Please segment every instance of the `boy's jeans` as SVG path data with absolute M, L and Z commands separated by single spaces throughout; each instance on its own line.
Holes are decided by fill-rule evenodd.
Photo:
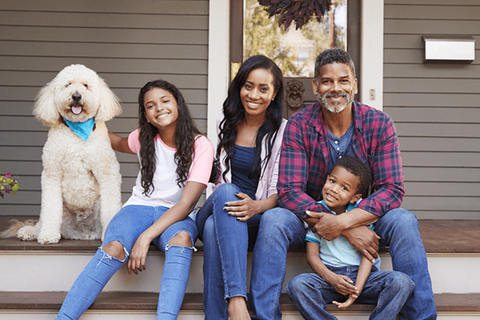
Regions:
M 139 235 L 154 223 L 169 208 L 133 205 L 129 205 L 121 209 L 114 217 L 107 227 L 104 242 L 95 255 L 76 280 L 64 301 L 59 313 L 56 319 L 78 319 L 92 303 L 118 269 L 128 260 L 128 256 Z M 176 319 L 182 303 L 188 280 L 192 255 L 197 234 L 195 223 L 191 218 L 187 218 L 170 226 L 157 238 L 153 242 L 159 249 L 165 252 L 165 262 L 162 275 L 159 299 L 157 310 L 157 319 Z M 125 252 L 125 260 L 120 260 L 111 256 L 102 250 L 102 247 L 113 241 L 118 241 L 123 244 Z M 189 234 L 192 241 L 192 247 L 175 246 L 167 245 L 171 238 L 181 231 L 185 231 Z
M 399 314 L 400 320 L 432 320 L 437 319 L 437 313 L 433 295 L 431 279 L 429 274 L 426 254 L 419 232 L 419 226 L 415 215 L 411 212 L 401 208 L 397 208 L 388 212 L 379 219 L 375 224 L 375 231 L 381 238 L 380 243 L 380 247 L 388 246 L 392 260 L 393 270 L 402 272 L 410 277 L 416 285 L 410 297 L 405 303 Z
M 376 304 L 375 308 L 372 312 L 369 319 L 374 320 L 388 319 L 395 320 L 397 315 L 412 292 L 414 287 L 413 281 L 406 275 L 400 272 L 392 271 L 387 271 L 383 272 L 379 271 L 374 272 L 372 271 L 369 276 L 361 294 L 355 301 L 361 303 Z M 334 320 L 338 318 L 326 311 L 326 304 L 330 303 L 334 301 L 342 302 L 346 300 L 348 296 L 344 296 L 338 293 L 333 286 L 329 284 L 321 277 L 315 273 L 308 273 L 299 275 L 292 279 L 289 283 L 286 289 L 287 293 L 296 306 L 303 317 L 309 320 Z M 358 271 L 358 266 L 336 267 L 326 266 L 333 272 L 337 274 L 346 275 L 355 282 Z M 376 270 L 375 266 L 371 270 Z
M 247 297 L 247 258 L 248 250 L 253 248 L 252 271 L 250 287 L 252 310 L 257 314 L 251 319 L 281 319 L 279 301 L 286 269 L 286 254 L 289 247 L 296 246 L 304 246 L 305 230 L 301 221 L 290 211 L 280 208 L 271 209 L 262 214 L 254 216 L 245 222 L 240 222 L 223 210 L 225 202 L 238 200 L 234 192 L 241 192 L 234 184 L 224 183 L 216 188 L 214 192 L 208 197 L 196 218 L 196 222 L 199 233 L 199 238 L 204 242 L 204 307 L 206 320 L 219 320 L 228 318 L 228 306 L 227 299 L 236 296 Z

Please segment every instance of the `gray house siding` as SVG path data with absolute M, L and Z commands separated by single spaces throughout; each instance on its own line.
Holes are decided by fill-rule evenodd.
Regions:
M 46 140 L 48 128 L 41 125 L 32 115 L 32 108 L 37 92 L 65 66 L 76 63 L 83 64 L 94 70 L 103 78 L 122 101 L 123 114 L 107 124 L 109 130 L 125 136 L 137 127 L 137 97 L 139 89 L 148 81 L 161 78 L 176 84 L 182 92 L 201 131 L 207 133 L 207 119 L 208 15 L 208 1 L 176 1 L 56 0 L 0 1 L 0 170 L 2 174 L 9 172 L 18 177 L 20 190 L 15 197 L 8 195 L 0 201 L 0 215 L 34 215 L 39 213 L 41 189 L 40 184 L 42 146 Z M 123 178 L 122 190 L 124 202 L 128 197 L 138 172 L 138 164 L 135 156 L 117 153 Z
M 420 219 L 480 219 L 480 17 L 480 2 L 476 0 L 385 0 L 384 51 L 384 111 L 392 116 L 396 124 L 402 153 L 405 181 L 406 195 L 402 206 L 415 212 Z M 476 60 L 470 64 L 457 64 L 451 63 L 441 64 L 423 63 L 424 47 L 423 37 L 434 35 L 471 35 L 476 41 Z

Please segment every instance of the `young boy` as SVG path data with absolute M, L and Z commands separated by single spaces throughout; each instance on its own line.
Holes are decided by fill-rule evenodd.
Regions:
M 315 233 L 309 230 L 306 237 L 307 261 L 315 272 L 311 274 L 301 274 L 290 281 L 286 289 L 287 293 L 305 319 L 338 319 L 326 311 L 326 304 L 332 303 L 344 310 L 356 300 L 360 302 L 377 305 L 371 314 L 370 319 L 395 319 L 414 288 L 414 282 L 403 273 L 394 271 L 379 271 L 380 265 L 380 259 L 376 260 L 374 265 L 357 250 L 342 236 L 330 241 L 321 238 Z M 371 176 L 369 168 L 359 159 L 352 157 L 343 157 L 335 163 L 322 190 L 322 204 L 334 214 L 341 214 L 356 207 L 363 197 L 366 197 L 371 183 Z

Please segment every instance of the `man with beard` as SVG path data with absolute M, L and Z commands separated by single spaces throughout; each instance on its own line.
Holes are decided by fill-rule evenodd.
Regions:
M 280 161 L 278 184 L 278 201 L 280 206 L 288 209 L 309 225 L 313 232 L 327 240 L 332 240 L 342 235 L 367 258 L 373 261 L 378 257 L 378 247 L 389 246 L 394 270 L 407 274 L 415 283 L 415 290 L 400 312 L 400 319 L 436 319 L 436 311 L 425 251 L 420 237 L 417 219 L 413 213 L 400 207 L 404 192 L 401 156 L 395 127 L 391 117 L 380 111 L 352 100 L 358 91 L 354 64 L 347 52 L 339 49 L 327 49 L 316 58 L 313 91 L 320 103 L 309 106 L 293 115 L 289 121 L 285 130 Z M 354 209 L 341 215 L 327 214 L 328 210 L 320 203 L 322 189 L 330 169 L 337 160 L 346 156 L 357 157 L 369 166 L 373 179 L 371 194 Z M 300 298 L 311 303 L 311 310 L 315 310 L 316 302 L 309 291 L 305 290 Z M 286 227 L 290 235 L 301 234 L 300 227 Z M 315 283 L 303 284 L 302 288 L 315 288 Z M 375 221 L 375 232 L 365 226 Z M 315 311 L 308 318 L 316 319 Z

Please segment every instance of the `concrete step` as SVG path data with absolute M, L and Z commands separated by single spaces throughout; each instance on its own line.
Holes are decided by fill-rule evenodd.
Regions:
M 80 272 L 89 261 L 100 244 L 100 241 L 81 241 L 63 240 L 54 245 L 41 245 L 36 242 L 23 242 L 16 239 L 0 239 L 0 319 L 53 319 L 60 306 L 64 296 Z M 480 299 L 480 276 L 477 271 L 480 264 L 480 221 L 420 221 L 421 234 L 426 249 L 440 319 L 480 319 L 479 303 Z M 104 292 L 82 319 L 154 319 L 163 262 L 163 253 L 152 246 L 147 259 L 147 270 L 138 275 L 129 275 L 123 267 L 107 285 Z M 201 243 L 197 243 L 200 251 L 194 253 L 186 299 L 179 319 L 203 319 L 203 313 L 201 304 L 203 255 Z M 284 287 L 292 277 L 303 272 L 312 272 L 302 251 L 288 253 L 287 273 Z M 338 319 L 367 319 L 373 307 L 355 304 L 347 311 L 339 311 L 332 305 Z M 285 295 L 282 299 L 283 319 L 287 320 L 302 319 L 288 298 Z M 381 253 L 383 270 L 391 270 L 391 262 L 388 251 L 384 249 Z M 6 217 L 0 217 L 0 232 L 6 228 Z M 120 303 L 122 295 L 133 303 Z M 125 306 L 119 308 L 115 303 Z
M 100 245 L 100 241 L 84 241 L 62 240 L 56 245 L 40 245 L 36 241 L 26 242 L 15 239 L 0 239 L 0 281 L 2 291 L 68 291 L 76 278 L 90 260 L 94 253 Z M 477 270 L 480 265 L 480 221 L 420 221 L 421 233 L 427 253 L 434 293 L 463 293 L 480 292 L 480 275 Z M 121 268 L 107 285 L 104 291 L 139 291 L 158 292 L 164 256 L 162 252 L 151 246 L 147 262 L 147 270 L 137 275 L 129 275 L 125 268 Z M 203 264 L 203 255 L 201 243 L 197 242 L 198 251 L 194 253 L 187 292 L 195 293 L 202 292 L 203 284 L 202 268 Z M 304 251 L 288 252 L 287 272 L 284 287 L 297 273 L 312 272 L 306 261 Z M 391 261 L 387 250 L 383 249 L 380 254 L 382 259 L 382 270 L 391 270 Z
M 102 293 L 88 311 L 82 316 L 80 320 L 103 319 L 155 319 L 155 315 L 158 297 L 157 293 L 139 292 L 111 292 L 109 293 Z M 11 320 L 30 319 L 43 320 L 54 318 L 66 294 L 65 292 L 2 292 L 0 296 L 0 320 L 7 319 Z M 439 315 L 438 319 L 480 319 L 480 294 L 436 294 L 435 299 Z M 186 294 L 179 319 L 186 320 L 203 319 L 202 295 L 198 293 Z M 354 304 L 346 311 L 339 311 L 334 305 L 330 305 L 326 308 L 340 319 L 366 319 L 375 306 L 360 304 Z M 284 320 L 298 320 L 302 319 L 293 304 L 284 293 L 281 298 L 281 305 Z
M 0 251 L 0 282 L 2 291 L 68 291 L 77 277 L 92 257 L 93 252 L 33 251 L 20 252 L 16 251 Z M 434 293 L 461 293 L 480 292 L 480 275 L 478 271 L 480 264 L 480 254 L 453 253 L 445 254 L 429 253 L 427 255 Z M 107 284 L 104 291 L 140 291 L 159 292 L 161 274 L 163 267 L 164 257 L 162 252 L 152 250 L 146 261 L 147 269 L 137 275 L 128 273 L 125 267 L 121 268 Z M 195 293 L 203 291 L 203 255 L 200 250 L 193 256 L 187 292 Z M 295 276 L 301 273 L 312 272 L 307 263 L 303 252 L 289 252 L 286 278 L 283 287 Z M 382 263 L 382 270 L 391 270 L 391 261 L 388 253 L 381 253 Z M 248 259 L 251 266 L 251 254 Z

